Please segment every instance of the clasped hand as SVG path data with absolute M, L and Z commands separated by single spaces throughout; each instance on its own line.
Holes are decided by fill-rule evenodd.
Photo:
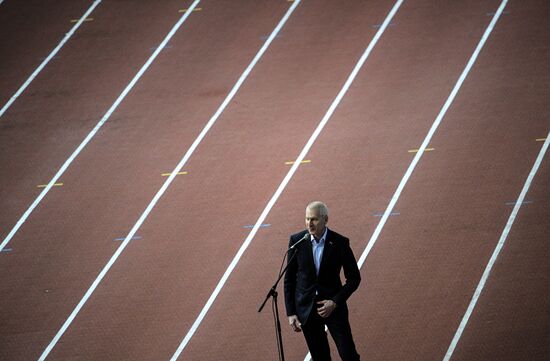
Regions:
M 324 318 L 326 318 L 330 316 L 336 307 L 337 306 L 335 302 L 331 300 L 323 300 L 318 302 L 317 303 L 317 311 L 320 316 Z
M 335 302 L 331 300 L 323 300 L 318 302 L 317 303 L 317 311 L 320 316 L 324 318 L 329 317 L 337 306 Z M 289 323 L 292 328 L 295 332 L 301 332 L 301 323 L 296 315 L 292 315 L 288 317 Z

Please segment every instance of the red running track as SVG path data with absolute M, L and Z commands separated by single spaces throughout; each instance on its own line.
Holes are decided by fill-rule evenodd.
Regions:
M 290 168 L 284 163 L 295 159 L 344 83 L 348 75 L 393 5 L 392 1 L 302 1 L 185 167 L 137 232 L 139 238 L 130 243 L 48 356 L 54 360 L 157 360 L 170 359 L 233 258 L 270 198 Z M 550 65 L 546 22 L 550 8 L 544 1 L 510 1 L 443 121 L 401 195 L 394 211 L 362 268 L 364 282 L 349 301 L 354 332 L 363 360 L 442 360 L 496 244 L 517 197 L 548 131 Z M 61 178 L 64 185 L 51 190 L 0 255 L 0 347 L 0 360 L 37 360 L 121 242 L 113 240 L 126 235 L 166 178 L 160 175 L 173 169 L 291 4 L 285 1 L 241 1 L 237 5 L 213 0 L 201 2 L 121 105 Z M 490 21 L 500 1 L 467 1 L 459 2 L 405 1 L 305 159 L 312 160 L 300 166 L 259 230 L 181 356 L 181 360 L 265 360 L 277 358 L 270 310 L 255 312 L 275 276 L 290 233 L 302 229 L 304 204 L 313 199 L 324 199 L 332 210 L 329 226 L 349 236 L 359 258 L 414 154 L 407 151 L 419 147 Z M 35 185 L 46 183 L 106 111 L 181 15 L 178 11 L 190 5 L 174 1 L 142 2 L 102 2 L 94 12 L 94 20 L 85 24 L 0 121 L 0 234 L 4 237 L 40 191 Z M 548 247 L 548 162 L 543 161 L 501 254 L 453 356 L 453 360 L 544 360 L 549 353 Z M 3 37 L 0 49 L 11 49 L 9 58 L 2 57 L 2 98 L 10 95 L 38 62 L 35 57 L 48 52 L 60 39 L 53 30 L 38 49 L 23 22 L 31 10 L 12 0 L 0 4 L 1 29 L 21 33 L 21 41 Z M 70 28 L 67 17 L 79 17 L 89 3 L 50 4 L 57 19 L 37 16 L 32 29 Z M 302 337 L 283 328 L 287 359 L 300 361 L 307 353 Z

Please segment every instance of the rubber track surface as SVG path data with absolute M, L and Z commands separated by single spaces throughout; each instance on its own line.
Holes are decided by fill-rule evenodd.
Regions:
M 218 120 L 136 234 L 49 355 L 50 360 L 170 360 L 268 202 L 304 146 L 394 3 L 386 0 L 364 1 L 303 0 Z M 461 320 L 550 127 L 550 34 L 547 29 L 550 3 L 543 0 L 510 0 L 457 96 L 420 161 L 362 269 L 363 283 L 349 301 L 352 326 L 362 360 L 442 360 Z M 0 361 L 37 360 L 163 183 L 201 131 L 289 7 L 291 1 L 244 0 L 235 2 L 204 0 L 194 11 L 110 118 L 62 176 L 62 186 L 53 187 L 0 254 Z M 329 227 L 350 237 L 355 256 L 359 258 L 409 164 L 460 75 L 501 1 L 493 0 L 435 1 L 405 0 L 349 90 L 264 222 L 183 352 L 179 360 L 276 360 L 276 344 L 269 306 L 259 315 L 257 309 L 275 277 L 290 234 L 303 229 L 303 209 L 310 200 L 323 199 L 331 209 Z M 0 119 L 0 239 L 4 239 L 45 185 L 99 120 L 180 17 L 191 1 L 103 1 L 66 45 Z M 550 166 L 546 155 L 453 356 L 453 360 L 545 360 L 550 353 L 550 242 Z M 4 1 L 0 6 L 0 101 L 3 105 L 90 5 L 90 1 Z M 289 360 L 301 360 L 308 354 L 302 336 L 287 328 L 282 299 L 284 351 Z

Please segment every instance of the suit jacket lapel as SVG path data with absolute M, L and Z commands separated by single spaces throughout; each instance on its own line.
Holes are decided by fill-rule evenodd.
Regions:
M 312 247 L 312 242 L 311 240 L 309 241 L 304 241 L 302 245 L 300 245 L 302 249 L 301 252 L 305 252 L 305 257 L 304 261 L 307 262 L 309 268 L 312 270 L 313 274 L 316 274 L 315 266 Z
M 310 266 L 310 268 L 314 275 L 316 274 L 316 270 L 315 265 L 313 252 L 312 241 L 310 237 L 310 241 L 306 242 L 308 250 L 307 252 L 308 256 L 308 262 Z

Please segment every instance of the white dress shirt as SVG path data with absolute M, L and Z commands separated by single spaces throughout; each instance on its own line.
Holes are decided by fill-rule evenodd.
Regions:
M 327 228 L 325 226 L 325 230 L 322 237 L 318 241 L 313 237 L 311 237 L 312 248 L 314 261 L 317 275 L 318 275 L 324 249 L 327 232 Z

